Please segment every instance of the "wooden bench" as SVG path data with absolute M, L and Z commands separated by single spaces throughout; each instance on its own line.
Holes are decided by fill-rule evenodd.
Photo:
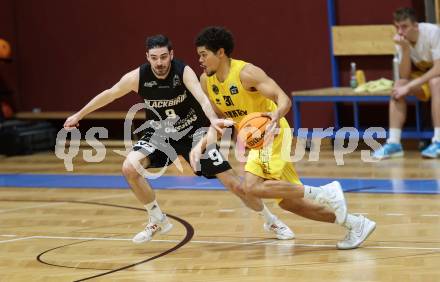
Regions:
M 297 136 L 302 123 L 301 118 L 301 110 L 300 105 L 305 102 L 331 102 L 335 103 L 334 110 L 334 132 L 341 128 L 340 119 L 340 110 L 337 103 L 347 102 L 352 103 L 353 109 L 353 116 L 354 126 L 362 136 L 364 129 L 360 126 L 359 103 L 367 102 L 370 103 L 388 103 L 390 98 L 390 91 L 371 93 L 355 93 L 350 87 L 332 87 L 330 88 L 326 88 L 292 92 L 292 101 L 294 125 L 294 134 Z M 411 102 L 415 102 L 415 107 L 416 125 L 415 129 L 405 129 L 402 133 L 402 138 L 419 139 L 431 138 L 433 133 L 423 129 L 422 118 L 421 103 L 415 96 L 410 96 L 406 98 Z M 300 136 L 304 138 L 310 138 L 312 134 L 308 132 L 306 136 Z M 335 135 L 332 136 L 334 139 Z

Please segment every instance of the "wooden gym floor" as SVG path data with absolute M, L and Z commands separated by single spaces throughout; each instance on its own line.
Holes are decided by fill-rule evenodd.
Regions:
M 436 183 L 440 176 L 440 160 L 423 160 L 417 152 L 407 152 L 405 158 L 373 163 L 361 162 L 360 151 L 345 156 L 345 165 L 337 166 L 331 150 L 322 151 L 319 161 L 302 160 L 295 164 L 299 175 L 307 181 L 326 181 L 333 178 L 345 181 L 346 196 L 350 212 L 364 214 L 377 222 L 378 227 L 361 248 L 348 251 L 337 251 L 334 244 L 346 235 L 342 228 L 333 224 L 314 222 L 283 211 L 272 201 L 265 201 L 271 210 L 296 232 L 296 240 L 279 241 L 263 231 L 261 218 L 245 207 L 230 193 L 223 190 L 158 189 L 156 195 L 163 210 L 170 215 L 174 227 L 170 233 L 156 236 L 150 243 L 136 245 L 131 243 L 131 237 L 142 229 L 146 220 L 146 213 L 128 188 L 98 189 L 92 187 L 68 188 L 73 180 L 67 178 L 63 163 L 50 152 L 18 157 L 0 157 L 0 274 L 0 281 L 259 281 L 440 281 L 440 184 Z M 74 176 L 85 177 L 92 175 L 120 175 L 122 157 L 109 151 L 103 163 L 87 163 L 78 156 L 74 161 Z M 34 184 L 11 186 L 6 177 L 58 175 L 62 185 L 58 186 L 25 188 Z M 394 179 L 384 193 L 375 191 L 378 180 Z M 243 168 L 240 163 L 232 162 L 241 174 Z M 416 194 L 419 189 L 429 188 L 427 194 Z M 179 175 L 175 168 L 170 168 L 168 175 Z M 186 165 L 182 175 L 192 175 L 190 170 Z M 360 181 L 367 185 L 362 189 L 355 189 Z

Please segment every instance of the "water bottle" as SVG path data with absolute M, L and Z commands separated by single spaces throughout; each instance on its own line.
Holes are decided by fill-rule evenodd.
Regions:
M 354 87 L 355 89 L 358 85 L 356 77 L 356 64 L 355 62 L 351 62 L 350 67 L 351 65 L 350 78 L 350 87 L 354 89 Z

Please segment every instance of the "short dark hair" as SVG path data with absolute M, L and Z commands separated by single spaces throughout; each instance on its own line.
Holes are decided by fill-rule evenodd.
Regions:
M 406 7 L 402 8 L 400 8 L 395 11 L 393 15 L 394 19 L 395 22 L 399 22 L 404 21 L 408 19 L 412 22 L 416 22 L 417 20 L 417 18 L 414 9 Z
M 211 26 L 205 28 L 200 32 L 196 38 L 195 43 L 196 47 L 205 47 L 209 50 L 215 53 L 221 48 L 224 48 L 225 53 L 229 58 L 234 48 L 234 41 L 232 33 L 224 27 L 215 26 Z
M 172 42 L 164 35 L 160 34 L 152 36 L 146 38 L 146 45 L 147 51 L 154 48 L 167 47 L 170 52 L 173 49 L 172 44 Z

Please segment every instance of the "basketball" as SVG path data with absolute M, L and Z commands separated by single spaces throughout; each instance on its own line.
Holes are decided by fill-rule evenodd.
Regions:
M 267 127 L 272 120 L 268 117 L 263 115 L 263 113 L 257 112 L 248 115 L 239 123 L 238 128 L 238 136 L 239 140 L 245 144 L 247 148 L 252 149 L 259 149 L 263 147 L 265 132 Z
M 9 59 L 11 54 L 11 48 L 9 43 L 5 40 L 0 38 L 0 59 Z

